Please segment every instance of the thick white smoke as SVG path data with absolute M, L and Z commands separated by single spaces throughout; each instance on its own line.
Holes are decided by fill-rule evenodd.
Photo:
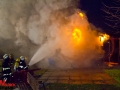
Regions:
M 12 53 L 17 57 L 21 55 L 27 56 L 31 60 L 28 65 L 33 65 L 39 62 L 38 66 L 45 68 L 52 67 L 68 68 L 75 67 L 86 66 L 90 66 L 93 62 L 95 60 L 100 58 L 103 53 L 103 52 L 98 41 L 97 31 L 93 29 L 87 20 L 87 16 L 81 17 L 79 16 L 78 12 L 83 12 L 75 7 L 77 1 L 73 0 L 13 0 L 9 1 L 9 0 L 0 1 L 0 7 L 1 5 L 0 14 L 0 20 L 1 18 L 0 25 L 0 51 L 4 53 Z M 78 44 L 76 40 L 74 40 L 72 35 L 73 31 L 76 28 L 80 29 L 81 32 L 80 41 Z
M 20 55 L 24 55 L 28 57 L 29 55 L 31 45 L 32 47 L 33 45 L 33 49 L 35 45 L 31 43 L 30 39 L 28 37 L 28 31 L 27 27 L 28 21 L 31 15 L 31 11 L 33 8 L 36 2 L 35 0 L 34 1 L 32 0 L 3 0 L 1 1 L 0 2 L 0 53 L 2 54 L 6 53 L 10 53 L 14 54 L 15 57 L 19 57 Z

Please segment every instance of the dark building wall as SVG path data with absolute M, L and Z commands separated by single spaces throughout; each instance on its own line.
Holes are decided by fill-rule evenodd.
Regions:
M 113 53 L 112 52 L 111 61 L 114 62 L 119 62 L 119 39 L 114 39 L 114 40 Z M 112 46 L 112 45 L 111 44 L 111 46 Z

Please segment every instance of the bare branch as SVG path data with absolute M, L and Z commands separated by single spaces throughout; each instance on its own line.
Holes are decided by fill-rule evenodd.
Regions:
M 103 3 L 102 3 L 104 7 L 102 9 L 106 13 L 106 16 L 104 16 L 105 20 L 108 21 L 108 22 L 105 23 L 107 26 L 111 27 L 111 29 L 114 29 L 115 30 L 115 33 L 120 33 L 120 0 L 114 0 L 114 2 L 113 1 L 111 6 L 109 6 Z M 108 23 L 109 22 L 109 23 Z

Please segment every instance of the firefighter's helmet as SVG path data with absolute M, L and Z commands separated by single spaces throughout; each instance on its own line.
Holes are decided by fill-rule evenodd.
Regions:
M 8 54 L 4 54 L 3 59 L 5 59 L 9 58 L 9 55 Z
M 20 56 L 20 60 L 25 60 L 25 57 L 24 56 Z
M 18 58 L 17 57 L 16 62 L 20 62 L 20 59 Z

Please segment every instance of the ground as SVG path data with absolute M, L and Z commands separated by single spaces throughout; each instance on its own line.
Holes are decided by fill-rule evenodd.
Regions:
M 64 70 L 48 70 L 43 74 L 42 72 L 42 75 L 35 80 L 39 81 L 43 81 L 45 86 L 44 88 L 42 83 L 40 87 L 42 89 L 40 90 L 44 90 L 45 87 L 48 90 L 120 90 L 120 69 L 104 68 L 87 68 L 85 69 L 80 69 Z M 44 69 L 43 71 L 41 70 L 43 73 Z
M 41 77 L 36 80 L 41 81 L 48 83 L 59 83 L 74 84 L 116 84 L 117 82 L 111 77 L 106 73 L 105 74 L 104 70 L 100 69 L 74 69 L 70 70 L 47 70 Z

